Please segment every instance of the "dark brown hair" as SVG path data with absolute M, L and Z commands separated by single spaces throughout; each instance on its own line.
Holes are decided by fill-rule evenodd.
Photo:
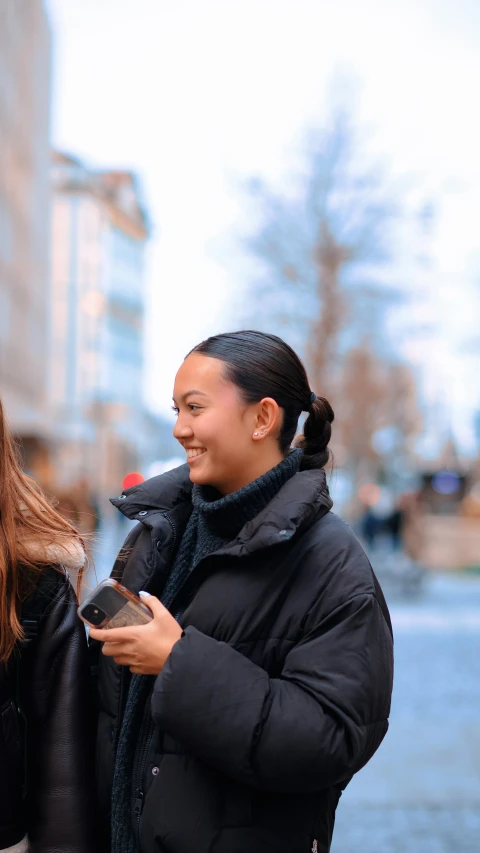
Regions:
M 191 351 L 221 360 L 225 363 L 225 376 L 240 389 L 243 399 L 248 403 L 256 403 L 265 397 L 272 397 L 284 411 L 284 417 L 279 442 L 281 451 L 286 454 L 294 441 L 300 415 L 303 411 L 308 412 L 303 433 L 295 438 L 295 445 L 303 450 L 302 469 L 323 468 L 329 460 L 328 446 L 331 435 L 331 425 L 335 414 L 326 398 L 315 396 L 311 391 L 305 368 L 297 354 L 285 341 L 274 335 L 252 330 L 247 330 L 213 336 L 200 343 Z

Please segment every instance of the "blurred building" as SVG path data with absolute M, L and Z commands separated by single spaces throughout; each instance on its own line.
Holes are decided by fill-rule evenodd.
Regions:
M 53 189 L 50 384 L 50 396 L 56 435 L 55 489 L 68 488 L 85 479 L 97 495 L 116 494 L 127 471 L 137 470 L 148 455 L 151 416 L 146 413 L 143 400 L 145 283 L 144 278 L 144 257 L 149 228 L 136 177 L 130 172 L 93 171 L 73 157 L 54 152 L 52 156 L 52 183 Z
M 23 439 L 28 466 L 38 470 L 45 466 L 48 453 L 48 431 L 46 415 L 49 261 L 50 194 L 49 165 L 49 128 L 51 43 L 49 26 L 41 0 L 2 0 L 0 7 L 0 326 L 0 392 L 13 430 Z

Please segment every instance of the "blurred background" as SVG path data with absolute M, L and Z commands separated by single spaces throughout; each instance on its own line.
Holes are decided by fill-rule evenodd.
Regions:
M 338 810 L 333 853 L 468 853 L 480 850 L 480 381 L 480 124 L 475 107 L 480 76 L 480 4 L 475 0 L 193 0 L 0 0 L 0 393 L 27 469 L 55 497 L 62 512 L 84 532 L 95 534 L 93 554 L 97 579 L 106 576 L 130 524 L 107 501 L 123 489 L 184 461 L 172 435 L 171 395 L 175 371 L 190 348 L 210 334 L 249 326 L 280 334 L 300 352 L 308 367 L 312 389 L 331 399 L 336 413 L 330 483 L 336 511 L 350 522 L 364 543 L 389 600 L 396 637 L 397 674 L 390 732 L 375 758 L 346 791 Z

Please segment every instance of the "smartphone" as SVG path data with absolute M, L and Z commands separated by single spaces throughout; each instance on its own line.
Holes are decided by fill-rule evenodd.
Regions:
M 149 608 L 137 596 L 113 579 L 107 579 L 100 583 L 78 608 L 78 616 L 90 627 L 107 629 L 146 624 L 153 619 L 153 615 Z

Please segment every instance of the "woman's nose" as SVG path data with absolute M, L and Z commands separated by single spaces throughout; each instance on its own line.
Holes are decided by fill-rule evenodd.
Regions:
M 181 417 L 179 416 L 175 424 L 173 431 L 173 436 L 178 440 L 185 439 L 191 437 L 193 433 L 191 427 L 186 424 L 182 421 Z

